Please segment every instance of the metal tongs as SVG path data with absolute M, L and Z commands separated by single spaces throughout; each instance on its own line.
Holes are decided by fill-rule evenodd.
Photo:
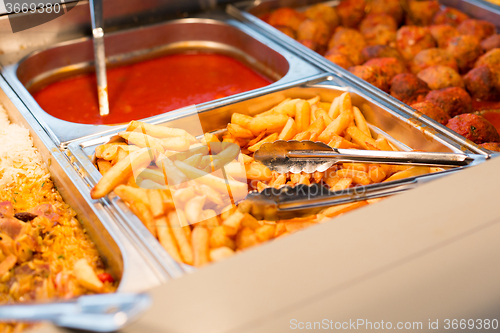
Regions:
M 488 156 L 467 154 L 442 153 L 404 152 L 370 151 L 343 149 L 334 149 L 322 143 L 306 141 L 278 141 L 262 145 L 254 154 L 254 159 L 281 173 L 289 172 L 298 173 L 303 171 L 309 173 L 326 170 L 336 163 L 349 162 L 367 163 L 406 164 L 424 166 L 453 167 L 460 167 L 474 165 L 485 161 Z M 449 170 L 412 177 L 394 181 L 350 188 L 335 192 L 320 184 L 307 185 L 285 186 L 278 189 L 270 187 L 260 192 L 252 192 L 248 194 L 245 200 L 239 204 L 239 208 L 242 212 L 249 213 L 258 219 L 269 220 L 280 220 L 306 216 L 317 213 L 326 207 L 358 201 L 386 197 L 414 188 L 418 185 L 457 171 L 462 168 L 455 168 Z
M 84 296 L 68 301 L 37 304 L 24 304 L 0 306 L 0 321 L 27 321 L 34 322 L 43 321 L 49 321 L 58 326 L 76 329 L 101 332 L 110 332 L 118 330 L 136 318 L 151 306 L 151 300 L 148 294 L 119 293 L 114 294 L 107 294 Z

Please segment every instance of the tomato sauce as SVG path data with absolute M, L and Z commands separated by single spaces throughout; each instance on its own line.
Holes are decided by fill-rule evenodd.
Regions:
M 158 58 L 107 70 L 108 87 L 110 107 L 110 114 L 102 118 L 99 114 L 96 79 L 95 74 L 80 75 L 53 83 L 34 93 L 34 97 L 43 110 L 57 118 L 71 122 L 89 124 L 116 124 L 149 117 L 187 106 L 201 103 L 247 91 L 268 85 L 273 82 L 237 60 L 226 55 L 203 53 L 185 53 L 165 56 Z
M 498 133 L 500 134 L 500 112 L 489 112 L 485 111 L 487 112 L 482 112 L 481 115 L 485 118 L 491 123 L 492 123 L 495 128 L 496 128 Z
M 473 100 L 472 102 L 473 110 L 476 111 L 486 110 L 493 109 L 500 109 L 500 101 L 477 101 Z

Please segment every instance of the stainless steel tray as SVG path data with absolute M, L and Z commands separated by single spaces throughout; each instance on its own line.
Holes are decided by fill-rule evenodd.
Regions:
M 305 7 L 320 2 L 326 2 L 332 5 L 339 4 L 338 0 L 331 1 L 311 0 L 256 0 L 254 1 L 245 1 L 227 6 L 227 12 L 244 23 L 258 30 L 263 34 L 300 56 L 313 62 L 318 66 L 329 72 L 337 73 L 350 86 L 362 87 L 375 91 L 381 101 L 387 106 L 398 110 L 399 112 L 411 115 L 423 126 L 428 126 L 434 128 L 436 132 L 448 137 L 462 146 L 464 150 L 469 150 L 472 152 L 486 155 L 491 153 L 459 135 L 455 132 L 425 116 L 420 116 L 412 108 L 379 89 L 352 74 L 348 71 L 334 64 L 322 56 L 306 47 L 300 43 L 259 19 L 256 15 L 262 14 L 277 8 L 285 6 L 298 8 Z M 439 2 L 443 5 L 460 9 L 472 17 L 487 20 L 497 25 L 500 25 L 500 11 L 481 1 L 469 0 L 440 0 Z
M 172 52 L 193 49 L 207 49 L 215 52 L 228 54 L 242 60 L 257 70 L 280 83 L 289 82 L 295 79 L 322 72 L 321 70 L 300 58 L 224 13 L 210 16 L 218 19 L 196 18 L 181 19 L 160 24 L 107 34 L 105 39 L 108 62 L 112 65 L 134 62 Z M 57 145 L 63 146 L 69 141 L 113 128 L 114 126 L 77 124 L 58 119 L 45 112 L 37 103 L 28 90 L 39 84 L 74 74 L 93 70 L 93 50 L 91 38 L 84 38 L 61 43 L 33 53 L 15 63 L 4 68 L 2 74 L 6 80 Z
M 319 94 L 323 100 L 329 101 L 346 91 L 350 91 L 353 104 L 360 106 L 368 122 L 375 126 L 382 133 L 403 150 L 414 149 L 441 152 L 461 152 L 463 147 L 446 137 L 442 137 L 434 131 L 415 125 L 415 118 L 394 111 L 386 108 L 375 100 L 371 92 L 365 92 L 336 84 L 334 74 L 322 74 L 290 83 L 244 94 L 223 103 L 211 107 L 207 106 L 203 107 L 181 109 L 175 117 L 166 116 L 162 119 L 155 119 L 154 124 L 166 124 L 170 127 L 183 128 L 189 132 L 193 129 L 192 117 L 197 115 L 204 132 L 215 131 L 225 127 L 231 118 L 231 114 L 235 112 L 253 115 L 265 111 L 285 98 L 311 98 Z M 166 270 L 171 269 L 172 259 L 143 224 L 120 199 L 113 195 L 100 200 L 120 218 L 121 223 L 129 227 L 131 232 L 135 233 L 158 261 L 163 262 Z M 92 156 L 97 146 L 106 142 L 121 129 L 117 129 L 72 142 L 68 146 L 68 151 L 72 157 L 74 166 L 79 169 L 84 180 L 92 187 L 102 176 L 92 162 Z M 187 272 L 193 268 L 183 265 L 182 269 Z
M 66 157 L 51 140 L 45 132 L 4 80 L 0 77 L 0 102 L 5 108 L 12 122 L 24 126 L 29 130 L 35 144 L 49 168 L 52 178 L 63 198 L 77 213 L 78 218 L 97 247 L 105 263 L 111 270 L 114 275 L 120 279 L 119 291 L 127 292 L 146 290 L 179 274 L 175 271 L 166 274 L 164 270 L 158 268 L 158 264 L 148 257 L 137 240 L 126 235 L 114 222 L 108 211 L 104 208 L 102 204 L 91 200 L 88 194 L 88 187 L 68 161 Z

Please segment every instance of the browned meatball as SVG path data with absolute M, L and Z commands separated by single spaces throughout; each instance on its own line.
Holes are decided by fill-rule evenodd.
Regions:
M 430 25 L 435 14 L 440 10 L 440 6 L 438 1 L 430 0 L 426 1 L 416 0 L 408 0 L 408 12 L 406 18 L 406 25 L 412 25 L 425 26 Z
M 423 101 L 430 90 L 425 82 L 421 80 L 413 74 L 404 73 L 395 76 L 390 83 L 390 94 L 394 97 L 403 102 L 409 105 Z
M 367 66 L 379 68 L 381 73 L 385 78 L 387 82 L 391 82 L 394 76 L 399 74 L 408 72 L 407 68 L 401 61 L 396 58 L 388 57 L 386 58 L 378 58 L 372 59 L 364 63 L 364 66 Z
M 326 54 L 333 54 L 338 53 L 342 54 L 348 58 L 354 65 L 359 65 L 363 63 L 364 59 L 361 53 L 356 47 L 355 45 L 348 45 L 343 44 L 343 45 L 334 46 L 327 51 Z
M 329 6 L 321 3 L 319 3 L 308 8 L 304 13 L 308 18 L 315 20 L 321 20 L 326 23 L 332 32 L 339 24 L 339 18 L 335 9 L 335 8 Z
M 368 45 L 382 45 L 395 46 L 396 40 L 396 31 L 393 30 L 383 25 L 379 25 L 374 27 L 374 28 L 363 33 L 363 36 L 366 41 Z
M 361 22 L 359 26 L 360 33 L 365 33 L 377 26 L 381 25 L 389 28 L 390 30 L 397 31 L 398 26 L 394 18 L 387 14 L 380 13 L 382 14 L 370 14 L 365 17 Z
M 495 32 L 495 27 L 492 23 L 483 20 L 467 19 L 462 22 L 457 28 L 458 32 L 463 35 L 471 35 L 475 36 L 480 40 L 482 40 L 489 36 L 493 35 Z
M 400 0 L 378 0 L 376 1 L 371 1 L 370 4 L 371 5 L 370 10 L 370 14 L 380 14 L 382 13 L 387 14 L 393 17 L 398 25 L 402 23 L 404 12 L 400 2 Z
M 268 19 L 268 23 L 273 26 L 285 26 L 290 28 L 295 31 L 297 30 L 299 26 L 307 17 L 302 13 L 300 13 L 293 9 L 288 7 L 283 7 L 278 9 L 271 13 Z
M 326 46 L 330 38 L 330 30 L 328 26 L 324 21 L 319 20 L 305 19 L 299 26 L 297 30 L 297 40 L 309 40 L 323 48 L 323 53 L 326 49 Z
M 429 101 L 425 100 L 425 101 L 418 103 L 412 104 L 411 107 L 424 114 L 430 118 L 434 120 L 443 125 L 447 124 L 450 118 L 446 112 L 444 111 L 438 106 Z
M 379 68 L 375 67 L 365 66 L 355 66 L 347 69 L 355 75 L 371 84 L 380 89 L 386 91 L 388 90 L 388 84 L 385 77 L 382 74 Z
M 367 45 L 361 33 L 357 30 L 343 27 L 338 27 L 335 31 L 328 44 L 329 48 L 340 45 L 351 45 L 354 49 L 358 49 L 360 51 Z
M 325 58 L 329 60 L 339 66 L 345 69 L 354 66 L 354 63 L 346 56 L 333 48 L 326 53 Z
M 479 41 L 475 36 L 465 35 L 461 35 L 450 39 L 446 48 L 447 52 L 455 57 L 460 73 L 465 73 L 473 67 L 474 63 L 478 57 L 483 53 L 482 48 Z
M 494 142 L 488 142 L 480 144 L 480 146 L 488 150 L 496 152 L 500 152 L 500 143 Z
M 275 28 L 288 36 L 294 39 L 297 39 L 297 36 L 295 31 L 289 27 L 283 26 L 274 26 L 274 28 Z
M 500 142 L 500 135 L 492 124 L 487 120 L 483 117 L 472 113 L 467 113 L 456 116 L 448 121 L 447 127 L 451 129 L 461 135 L 477 144 L 488 142 Z
M 481 46 L 485 52 L 489 51 L 495 48 L 500 48 L 500 34 L 496 34 L 486 38 L 482 41 L 481 42 Z
M 489 51 L 480 57 L 477 61 L 475 65 L 475 67 L 484 66 L 488 66 L 494 72 L 498 74 L 496 75 L 500 74 L 500 48 L 496 48 Z
M 340 18 L 341 24 L 344 26 L 352 28 L 356 27 L 360 23 L 364 16 L 366 3 L 365 0 L 342 0 L 338 6 L 336 7 L 337 13 Z
M 402 26 L 397 32 L 396 39 L 397 37 L 396 44 L 397 48 L 404 58 L 405 60 L 410 61 L 416 54 L 425 49 L 432 48 L 436 46 L 435 42 L 428 28 L 415 26 Z
M 298 42 L 310 49 L 318 53 L 323 54 L 324 54 L 325 50 L 324 46 L 323 48 L 318 44 L 311 40 L 303 39 L 298 39 Z
M 437 43 L 439 48 L 446 48 L 447 45 L 450 39 L 454 37 L 459 36 L 459 34 L 456 28 L 446 24 L 442 24 L 440 25 L 433 25 L 429 26 L 429 29 L 431 34 Z
M 469 16 L 461 11 L 457 9 L 450 7 L 446 7 L 438 12 L 433 18 L 433 24 L 448 24 L 452 26 L 456 27 L 462 22 L 465 20 L 469 19 Z
M 416 76 L 426 82 L 430 89 L 435 90 L 441 89 L 449 87 L 459 87 L 464 88 L 464 83 L 460 75 L 453 69 L 449 67 L 440 65 L 436 65 L 427 68 L 421 71 Z
M 470 96 L 464 89 L 457 87 L 451 87 L 432 91 L 424 98 L 438 106 L 444 111 L 451 117 L 461 114 L 465 113 L 469 113 L 473 111 L 472 106 L 472 100 Z
M 464 76 L 464 80 L 467 90 L 470 94 L 473 99 L 483 101 L 489 101 L 498 99 L 499 93 L 499 84 L 497 76 L 491 70 L 488 66 L 480 66 L 475 68 L 470 71 Z
M 385 45 L 371 45 L 364 48 L 363 47 L 362 54 L 364 58 L 364 59 L 369 60 L 375 58 L 391 57 L 403 60 L 402 56 L 401 55 L 398 50 L 392 47 Z
M 454 69 L 454 70 L 458 71 L 458 67 L 455 58 L 451 55 L 445 50 L 437 48 L 432 48 L 420 51 L 415 57 L 410 64 L 410 66 L 412 73 L 416 74 L 422 70 L 431 66 L 438 65 L 442 65 L 447 66 Z

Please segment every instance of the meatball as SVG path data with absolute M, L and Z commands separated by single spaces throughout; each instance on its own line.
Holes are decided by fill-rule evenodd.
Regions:
M 500 34 L 496 34 L 486 38 L 482 41 L 481 42 L 481 46 L 485 52 L 489 51 L 495 48 L 500 48 Z
M 500 143 L 494 142 L 488 142 L 480 144 L 480 146 L 486 149 L 491 151 L 500 152 Z
M 464 89 L 457 87 L 451 87 L 432 91 L 426 96 L 425 100 L 429 101 L 433 103 L 439 107 L 444 111 L 451 117 L 461 114 L 465 113 L 469 113 L 473 111 L 472 106 L 472 100 L 470 96 Z
M 432 0 L 425 1 L 417 0 L 410 0 L 407 2 L 408 6 L 408 12 L 406 18 L 406 24 L 409 25 L 425 26 L 430 25 L 435 14 L 440 10 L 440 6 L 438 1 Z
M 385 45 L 371 45 L 364 48 L 363 48 L 362 52 L 361 52 L 364 58 L 364 59 L 369 60 L 375 58 L 393 57 L 403 61 L 403 59 L 401 55 L 398 50 L 392 47 Z
M 295 31 L 289 27 L 285 26 L 274 26 L 274 28 L 275 28 L 288 36 L 294 39 L 297 39 L 297 36 Z
M 354 63 L 345 55 L 334 49 L 333 49 L 331 50 L 330 50 L 326 53 L 325 58 L 329 60 L 339 66 L 345 69 L 354 66 Z
M 424 114 L 430 118 L 434 120 L 443 125 L 446 125 L 450 119 L 450 118 L 446 112 L 438 106 L 429 101 L 425 100 L 425 101 L 418 103 L 412 104 L 411 107 Z
M 433 24 L 448 24 L 452 26 L 456 27 L 462 22 L 465 20 L 469 19 L 469 16 L 461 11 L 457 9 L 450 7 L 446 7 L 434 15 L 433 20 Z
M 472 113 L 467 113 L 456 116 L 448 121 L 446 126 L 461 135 L 477 144 L 488 142 L 500 142 L 500 135 L 492 124 L 487 120 L 483 117 Z
M 378 0 L 376 1 L 371 1 L 370 14 L 380 14 L 382 13 L 387 14 L 393 17 L 398 25 L 401 24 L 404 16 L 404 12 L 400 2 L 400 0 Z
M 427 68 L 421 71 L 416 76 L 426 82 L 430 89 L 435 90 L 441 89 L 449 87 L 459 87 L 464 88 L 464 83 L 460 75 L 453 69 L 449 67 L 440 65 L 436 65 Z
M 394 97 L 403 102 L 409 105 L 423 101 L 430 90 L 426 83 L 414 75 L 406 73 L 396 75 L 391 81 L 390 84 L 390 94 Z
M 355 66 L 347 69 L 355 75 L 371 84 L 380 89 L 386 91 L 388 90 L 388 84 L 385 77 L 382 74 L 379 68 L 375 67 L 365 66 Z
M 297 30 L 297 40 L 309 40 L 323 48 L 323 52 L 325 51 L 330 37 L 330 30 L 328 26 L 325 22 L 319 20 L 305 19 L 299 26 Z
M 339 24 L 339 18 L 335 9 L 325 4 L 319 3 L 308 8 L 304 13 L 306 17 L 315 20 L 321 20 L 326 23 L 332 32 Z
M 431 66 L 437 65 L 441 65 L 450 67 L 457 71 L 458 71 L 457 63 L 454 57 L 445 50 L 437 48 L 432 48 L 420 51 L 415 57 L 410 64 L 410 66 L 412 73 L 416 74 L 422 70 Z
M 307 17 L 302 13 L 300 13 L 293 9 L 288 7 L 283 7 L 278 9 L 271 13 L 268 19 L 268 23 L 273 26 L 285 26 L 290 28 L 295 31 L 297 30 L 299 26 Z
M 446 48 L 447 45 L 450 39 L 454 37 L 459 36 L 459 34 L 456 28 L 446 24 L 441 24 L 443 25 L 433 25 L 429 26 L 429 29 L 431 34 L 437 43 L 439 48 Z
M 416 54 L 425 49 L 432 48 L 436 46 L 435 42 L 428 28 L 415 26 L 402 26 L 397 32 L 396 39 L 397 37 L 396 44 L 397 48 L 404 58 L 405 60 L 410 61 Z
M 497 77 L 488 66 L 483 65 L 475 68 L 470 71 L 464 76 L 464 80 L 467 90 L 470 94 L 473 99 L 483 101 L 489 101 L 498 99 L 499 93 L 500 95 L 498 78 Z
M 382 14 L 370 14 L 363 19 L 360 24 L 359 27 L 360 32 L 364 34 L 375 27 L 380 25 L 385 26 L 391 30 L 397 31 L 398 26 L 394 18 L 389 15 L 381 13 Z
M 340 45 L 350 45 L 354 48 L 360 51 L 367 45 L 361 33 L 354 29 L 346 28 L 342 27 L 338 27 L 335 31 L 333 35 L 328 44 L 329 48 Z
M 363 32 L 363 36 L 366 41 L 368 45 L 382 45 L 395 46 L 396 38 L 396 31 L 392 30 L 386 26 L 382 25 L 379 25 L 368 31 L 364 33 Z
M 325 49 L 326 48 L 321 48 L 321 46 L 313 41 L 312 40 L 304 39 L 298 39 L 298 42 L 310 49 L 318 53 L 323 54 Z
M 483 53 L 482 48 L 479 41 L 475 36 L 465 35 L 461 35 L 450 39 L 446 48 L 447 52 L 455 57 L 460 73 L 465 73 L 473 67 L 474 63 L 478 57 Z
M 463 35 L 471 35 L 475 36 L 480 40 L 482 40 L 489 36 L 493 35 L 495 32 L 495 27 L 492 23 L 483 20 L 467 19 L 461 23 L 457 28 L 458 32 Z
M 335 46 L 329 49 L 326 53 L 327 54 L 333 54 L 338 53 L 342 54 L 348 58 L 354 65 L 359 65 L 363 63 L 364 59 L 361 53 L 356 47 L 355 45 L 344 45 L 346 44 L 342 45 Z
M 401 61 L 396 58 L 389 57 L 387 58 L 378 58 L 372 59 L 364 63 L 364 66 L 367 66 L 379 68 L 381 73 L 385 78 L 386 82 L 390 82 L 394 76 L 402 73 L 406 73 L 407 69 Z
M 352 28 L 356 27 L 360 23 L 364 16 L 366 3 L 365 0 L 342 0 L 336 8 L 339 17 L 342 25 L 347 27 Z
M 489 66 L 492 71 L 497 73 L 498 75 L 500 72 L 500 48 L 496 48 L 489 51 L 483 55 L 476 61 L 475 66 L 475 67 L 484 66 Z

